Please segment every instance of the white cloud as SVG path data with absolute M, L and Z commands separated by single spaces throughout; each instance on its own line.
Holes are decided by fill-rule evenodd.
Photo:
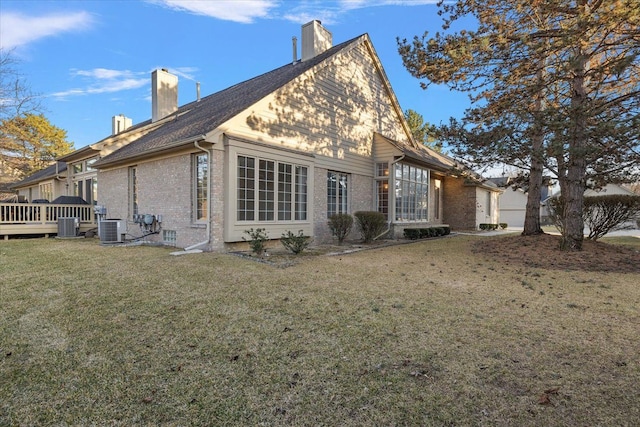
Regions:
M 60 100 L 74 96 L 80 96 L 92 94 L 98 94 L 119 92 L 125 90 L 136 89 L 150 84 L 149 72 L 133 72 L 129 70 L 117 70 L 102 68 L 95 68 L 88 70 L 71 70 L 71 75 L 83 78 L 86 82 L 86 87 L 82 88 L 75 88 L 50 94 L 51 97 L 56 98 Z
M 188 12 L 200 15 L 209 16 L 214 18 L 242 23 L 252 23 L 255 18 L 263 18 L 268 17 L 269 11 L 277 6 L 278 2 L 274 0 L 245 0 L 241 1 L 233 0 L 218 0 L 214 1 L 192 0 L 146 0 L 150 3 L 161 5 L 175 10 Z
M 382 6 L 418 6 L 430 4 L 437 4 L 438 0 L 339 0 L 335 1 L 311 1 L 296 3 L 296 6 L 289 9 L 282 14 L 282 18 L 295 23 L 303 24 L 312 20 L 316 19 L 320 20 L 323 24 L 334 24 L 340 20 L 340 15 L 351 10 Z M 284 3 L 285 6 L 295 3 Z
M 64 13 L 52 14 L 35 17 L 11 12 L 5 12 L 0 15 L 0 47 L 8 49 L 28 44 L 43 38 L 57 35 L 66 32 L 83 30 L 89 27 L 93 22 L 92 16 L 86 12 Z

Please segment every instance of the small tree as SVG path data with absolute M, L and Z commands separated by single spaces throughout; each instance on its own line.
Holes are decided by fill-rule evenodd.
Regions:
M 297 255 L 302 252 L 308 247 L 311 242 L 311 237 L 304 235 L 302 230 L 299 230 L 298 235 L 296 235 L 289 230 L 287 232 L 282 234 L 282 236 L 280 240 L 283 246 L 288 250 Z
M 249 242 L 249 245 L 252 250 L 258 257 L 262 257 L 262 256 L 266 249 L 266 243 L 269 239 L 268 234 L 265 229 L 261 228 L 254 229 L 252 228 L 243 232 L 249 236 L 249 238 L 243 237 L 243 240 Z
M 359 211 L 354 214 L 358 228 L 365 243 L 369 243 L 384 232 L 386 225 L 386 220 L 384 214 L 376 211 Z
M 328 221 L 328 225 L 333 236 L 338 239 L 338 244 L 341 245 L 346 237 L 351 231 L 353 224 L 353 218 L 351 215 L 344 213 L 338 213 L 340 214 L 335 214 L 329 217 Z

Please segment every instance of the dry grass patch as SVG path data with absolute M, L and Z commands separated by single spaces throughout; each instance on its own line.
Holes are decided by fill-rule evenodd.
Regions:
M 285 269 L 229 255 L 211 253 L 171 258 L 166 249 L 146 247 L 124 248 L 102 247 L 91 241 L 30 240 L 4 242 L 0 248 L 0 265 L 2 269 L 0 342 L 0 425 L 438 425 L 630 425 L 640 418 L 639 364 L 640 292 L 637 273 L 595 272 L 551 270 L 473 252 L 472 247 L 480 238 L 472 236 L 442 239 L 336 256 L 307 256 Z

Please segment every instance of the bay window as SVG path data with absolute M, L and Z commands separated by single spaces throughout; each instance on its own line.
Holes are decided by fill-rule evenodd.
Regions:
M 399 163 L 395 165 L 395 202 L 396 206 L 395 221 L 428 221 L 428 202 L 429 170 L 404 163 Z

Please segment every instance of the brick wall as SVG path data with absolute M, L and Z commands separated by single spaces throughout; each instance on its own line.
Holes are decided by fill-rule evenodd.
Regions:
M 314 215 L 314 238 L 317 243 L 329 243 L 335 240 L 330 231 L 327 224 L 327 169 L 316 167 L 314 179 L 314 199 L 313 203 Z M 372 178 L 356 174 L 349 174 L 349 191 L 350 213 L 352 216 L 354 212 L 375 210 L 373 194 Z M 355 225 L 355 218 L 354 220 L 354 226 L 350 234 L 346 239 L 358 240 L 360 236 Z
M 476 229 L 475 219 L 476 217 L 476 186 L 464 186 L 464 179 L 460 178 L 446 177 L 443 183 L 443 222 L 450 225 L 452 230 L 471 230 Z

